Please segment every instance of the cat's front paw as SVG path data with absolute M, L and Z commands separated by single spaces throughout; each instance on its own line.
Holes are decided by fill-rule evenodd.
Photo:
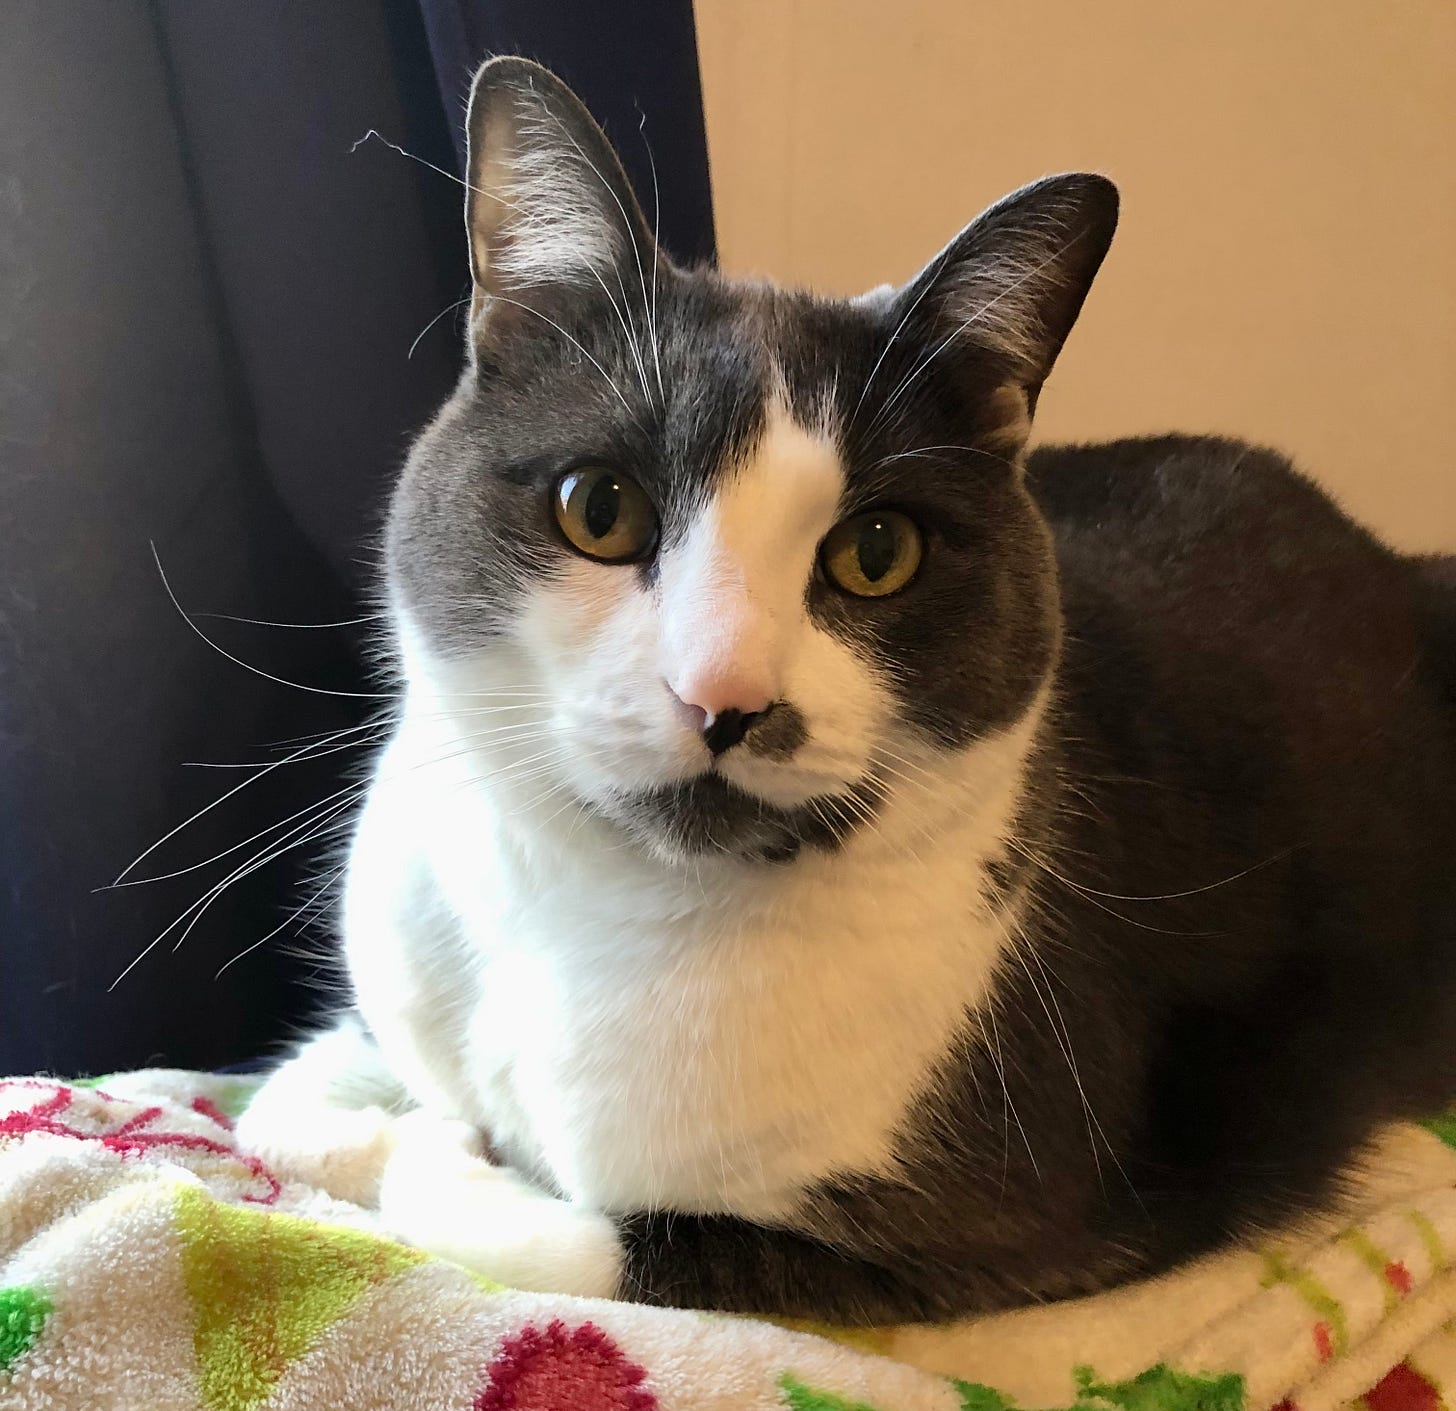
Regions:
M 377 1204 L 381 1176 L 395 1147 L 394 1118 L 381 1107 L 348 1108 L 307 1104 L 295 1108 L 287 1102 L 263 1100 L 249 1107 L 238 1120 L 236 1135 L 241 1149 L 260 1158 L 281 1177 L 316 1187 L 336 1198 L 368 1208 Z
M 413 1112 L 395 1122 L 395 1149 L 385 1166 L 379 1193 L 380 1218 L 385 1228 L 402 1241 L 469 1268 L 503 1285 L 523 1290 L 608 1298 L 617 1294 L 622 1272 L 622 1246 L 612 1219 L 598 1212 L 539 1192 L 506 1167 L 491 1164 L 475 1155 L 479 1140 L 467 1125 Z

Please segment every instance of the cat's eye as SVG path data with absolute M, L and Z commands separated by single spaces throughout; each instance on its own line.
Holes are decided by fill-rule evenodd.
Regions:
M 896 592 L 913 578 L 923 558 L 923 538 L 915 522 L 901 512 L 890 510 L 875 510 L 852 516 L 834 527 L 824 541 L 821 551 L 821 560 L 827 576 L 842 589 L 856 596 L 881 597 Z
M 572 546 L 587 557 L 606 562 L 624 562 L 642 558 L 656 543 L 658 528 L 657 513 L 645 492 L 630 478 L 605 466 L 582 466 L 568 472 L 558 480 L 553 497 L 553 510 L 559 527 Z

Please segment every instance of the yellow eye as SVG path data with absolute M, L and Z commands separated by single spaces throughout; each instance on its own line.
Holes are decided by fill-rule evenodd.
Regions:
M 877 510 L 856 515 L 836 525 L 825 539 L 821 552 L 824 569 L 832 581 L 849 593 L 864 597 L 881 597 L 895 592 L 906 585 L 917 571 L 923 556 L 923 538 L 916 524 L 904 514 L 890 510 Z
M 644 491 L 633 480 L 604 466 L 583 466 L 567 473 L 558 481 L 552 502 L 557 523 L 570 543 L 585 556 L 605 562 L 621 562 L 640 558 L 655 544 L 658 525 L 655 509 Z

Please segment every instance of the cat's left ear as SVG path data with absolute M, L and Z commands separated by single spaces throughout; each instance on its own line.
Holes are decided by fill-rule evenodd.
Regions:
M 1007 445 L 1024 442 L 1040 391 L 1078 315 L 1115 232 L 1119 204 L 1116 186 L 1099 174 L 1077 173 L 1048 177 L 1016 191 L 988 209 L 961 232 L 889 303 L 885 314 L 892 328 L 909 329 L 926 349 L 923 358 L 948 359 L 963 369 L 970 392 L 991 404 Z
M 477 72 L 469 103 L 466 217 L 474 284 L 473 319 L 490 315 L 493 300 L 498 312 L 539 299 L 542 291 L 557 289 L 608 290 L 613 300 L 642 301 L 658 250 L 613 148 L 581 102 L 561 80 L 541 66 L 519 57 L 498 57 Z

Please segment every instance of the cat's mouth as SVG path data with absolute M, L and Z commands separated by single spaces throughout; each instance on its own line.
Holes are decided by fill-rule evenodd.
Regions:
M 846 793 L 822 796 L 788 808 L 773 805 L 736 786 L 717 773 L 705 773 L 685 781 L 614 798 L 604 810 L 651 850 L 672 857 L 723 854 L 751 861 L 782 863 L 792 861 L 805 846 L 825 851 L 838 850 L 857 829 L 872 821 L 883 796 L 883 786 L 868 778 Z

